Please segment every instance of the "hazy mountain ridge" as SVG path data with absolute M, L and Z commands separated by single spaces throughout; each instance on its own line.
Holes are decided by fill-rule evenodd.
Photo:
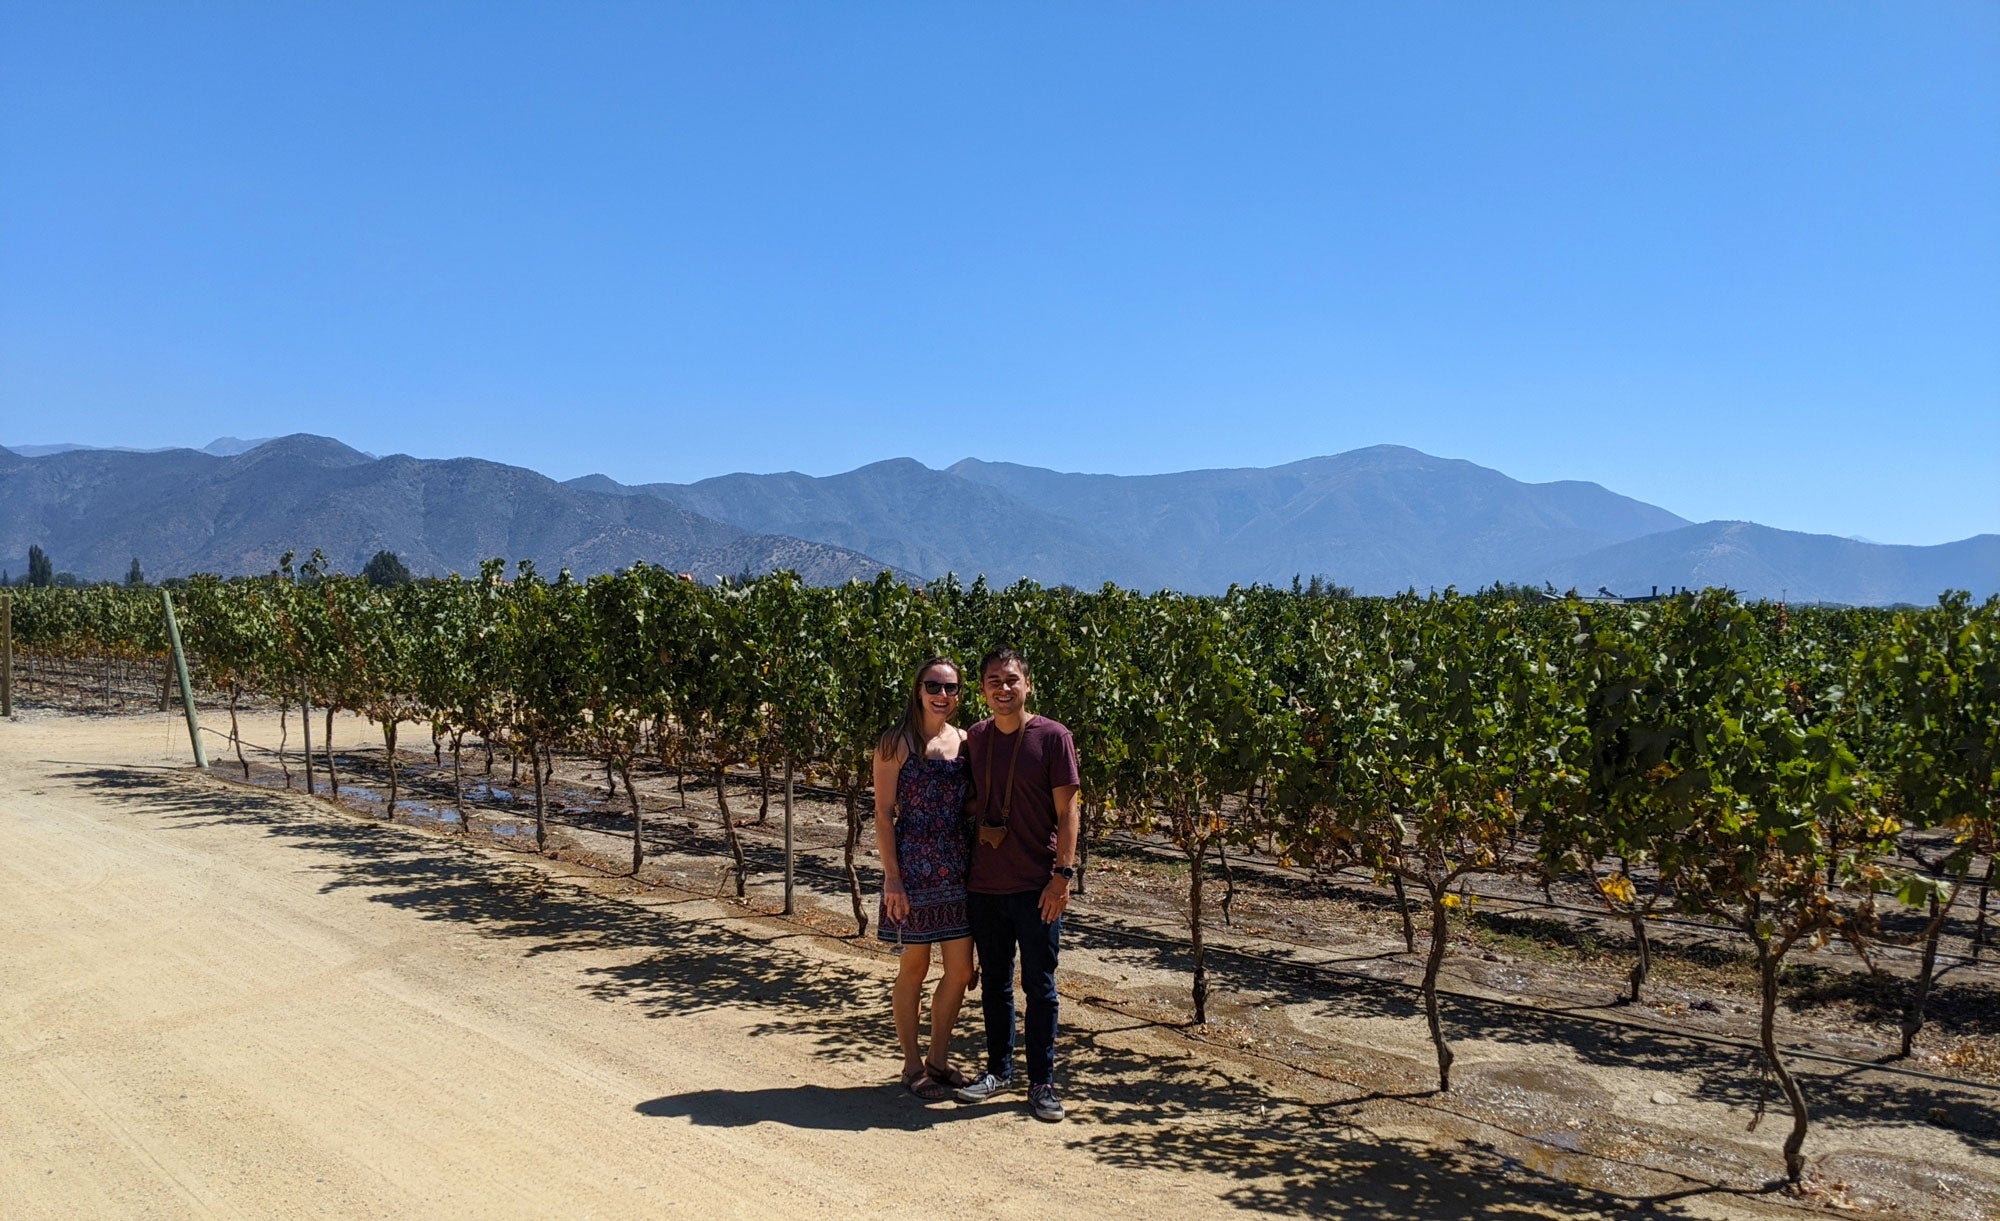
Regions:
M 1654 587 L 1724 585 L 1750 596 L 1853 603 L 1927 602 L 1948 587 L 2000 593 L 2000 534 L 1929 547 L 1891 546 L 1735 522 L 1696 523 L 1585 481 L 1527 484 L 1473 463 L 1386 445 L 1266 468 L 1217 469 L 1142 476 L 1075 474 L 969 458 L 940 471 L 902 457 L 831 476 L 736 473 L 688 484 L 623 485 L 599 474 L 557 483 L 532 471 L 477 459 L 374 458 L 328 438 L 298 434 L 226 458 L 202 451 L 79 450 L 33 458 L 0 448 L 0 555 L 24 556 L 30 542 L 47 547 L 60 567 L 90 578 L 119 578 L 135 554 L 150 573 L 267 571 L 282 551 L 323 548 L 338 567 L 355 571 L 377 548 L 397 551 L 415 572 L 470 571 L 489 555 L 592 574 L 643 559 L 704 576 L 790 567 L 816 583 L 867 577 L 887 566 L 904 578 L 985 574 L 989 579 L 1217 592 L 1232 583 L 1281 583 L 1317 573 L 1366 593 L 1512 582 L 1642 595 Z
M 1171 571 L 1074 522 L 1001 492 L 903 458 L 874 463 L 836 476 L 814 477 L 792 472 L 768 475 L 730 474 L 690 484 L 652 484 L 624 487 L 598 475 L 570 481 L 568 486 L 615 489 L 622 493 L 656 497 L 742 528 L 788 534 L 851 548 L 927 577 L 951 572 L 984 574 L 1003 583 L 1027 576 L 1048 584 L 1096 585 L 1108 581 L 1148 588 L 1171 583 Z
M 182 447 L 141 448 L 110 446 L 96 446 L 72 443 L 13 445 L 9 451 L 20 457 L 39 457 L 83 450 L 99 450 L 109 452 L 140 453 L 165 453 Z M 225 436 L 216 438 L 198 451 L 216 456 L 236 456 L 274 439 L 269 437 L 248 439 Z
M 1197 588 L 1220 589 L 1231 583 L 1283 583 L 1296 574 L 1324 573 L 1362 592 L 1387 593 L 1415 586 L 1475 588 L 1499 580 L 1518 580 L 1558 559 L 1687 524 L 1684 518 L 1586 482 L 1527 484 L 1467 461 L 1437 458 L 1405 447 L 1379 446 L 1267 468 L 1220 469 L 1151 476 L 1073 475 L 968 459 L 949 468 L 956 474 L 1015 492 L 1106 531 L 1134 536 L 1141 545 L 1187 574 Z
M 1852 604 L 1927 603 L 1948 588 L 1970 589 L 1977 597 L 2000 592 L 2000 534 L 1984 534 L 1932 547 L 1868 543 L 1842 537 L 1786 531 L 1746 522 L 1714 521 L 1614 545 L 1553 566 L 1548 577 L 1559 587 L 1595 588 L 1600 584 L 1625 594 L 1646 594 L 1652 585 L 1721 586 L 1756 595 L 1802 602 L 1836 602 Z M 1677 573 L 1668 581 L 1649 575 L 1663 570 Z
M 871 557 L 824 544 L 741 529 L 649 497 L 619 497 L 571 490 L 533 471 L 477 459 L 425 460 L 398 454 L 377 460 L 328 438 L 300 434 L 268 442 L 233 458 L 182 449 L 149 454 L 95 449 L 0 461 L 0 555 L 25 555 L 30 543 L 44 546 L 60 567 L 88 579 L 119 579 L 135 555 L 153 575 L 206 571 L 228 575 L 269 571 L 287 549 L 304 556 L 317 546 L 341 570 L 356 571 L 379 548 L 394 551 L 417 573 L 473 572 L 485 558 L 528 559 L 549 575 L 565 566 L 580 574 L 614 570 L 641 559 L 703 577 L 790 567 L 819 582 L 871 577 L 885 565 Z
M 664 498 L 747 528 L 771 528 L 890 556 L 926 577 L 952 571 L 1092 586 L 1108 579 L 1131 585 L 1216 593 L 1233 583 L 1288 583 L 1294 575 L 1323 574 L 1364 594 L 1454 586 L 1467 591 L 1500 581 L 1638 594 L 1673 586 L 1727 585 L 1748 596 L 1856 603 L 1927 602 L 1948 587 L 2000 593 L 2000 564 L 1986 536 L 1934 547 L 1896 547 L 1729 522 L 1699 524 L 1590 482 L 1566 480 L 1531 485 L 1465 460 L 1439 458 L 1399 446 L 1379 446 L 1267 468 L 1233 468 L 1138 476 L 1078 474 L 967 458 L 938 473 L 904 458 L 832 476 L 734 474 L 692 484 L 617 485 L 599 475 L 571 482 Z

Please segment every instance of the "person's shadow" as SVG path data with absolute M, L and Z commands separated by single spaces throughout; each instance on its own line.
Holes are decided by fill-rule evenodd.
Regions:
M 745 1090 L 709 1089 L 659 1097 L 638 1104 L 634 1109 L 640 1114 L 660 1118 L 683 1117 L 700 1126 L 745 1127 L 767 1122 L 805 1129 L 858 1132 L 880 1129 L 916 1130 L 995 1113 L 997 1107 L 962 1107 L 949 1102 L 925 1105 L 898 1087 L 887 1085 L 839 1087 L 804 1085 L 792 1087 Z

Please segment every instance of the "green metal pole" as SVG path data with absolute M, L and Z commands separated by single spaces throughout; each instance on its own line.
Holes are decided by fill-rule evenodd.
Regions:
M 314 792 L 314 776 L 313 753 L 311 730 L 311 708 L 309 692 L 305 683 L 302 679 L 300 683 L 302 720 L 304 739 L 305 781 L 306 793 L 311 796 Z
M 208 765 L 200 736 L 200 729 L 185 655 L 169 590 L 162 589 L 163 604 L 177 677 L 181 690 L 183 704 L 196 766 L 205 770 Z
M 794 769 L 793 762 L 788 753 L 785 764 L 785 780 L 783 814 L 784 824 L 784 902 L 783 915 L 794 915 Z
M 0 718 L 12 718 L 12 703 L 13 667 L 11 621 L 11 595 L 0 595 Z

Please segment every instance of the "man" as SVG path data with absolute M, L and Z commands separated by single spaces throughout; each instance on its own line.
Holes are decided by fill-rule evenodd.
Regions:
M 993 716 L 972 726 L 967 746 L 978 829 L 968 875 L 968 917 L 981 968 L 988 1057 L 986 1074 L 955 1093 L 960 1102 L 984 1102 L 1013 1085 L 1015 1011 L 1013 975 L 1018 950 L 1026 1002 L 1026 1051 L 1029 1105 L 1036 1118 L 1057 1123 L 1066 1113 L 1054 1087 L 1054 1049 L 1057 1021 L 1056 971 L 1062 916 L 1068 905 L 1078 837 L 1079 763 L 1072 735 L 1064 725 L 1026 711 L 1032 688 L 1028 664 L 1017 651 L 1002 647 L 981 659 L 981 691 Z

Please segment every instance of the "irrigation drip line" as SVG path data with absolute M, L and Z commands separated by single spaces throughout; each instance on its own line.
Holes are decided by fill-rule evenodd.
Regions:
M 254 751 L 284 758 L 300 756 L 303 752 L 302 745 L 279 749 L 260 745 L 246 738 L 236 738 L 245 746 Z M 200 728 L 202 732 L 229 742 L 233 735 L 205 723 Z M 335 747 L 336 758 L 357 759 L 355 749 Z M 316 759 L 325 756 L 325 745 L 315 745 L 313 753 Z M 403 765 L 403 767 L 438 767 L 436 764 Z M 358 748 L 362 752 L 373 752 L 376 748 L 371 745 Z M 210 766 L 230 766 L 225 763 Z
M 1512 911 L 1495 911 L 1493 915 L 1510 916 L 1526 911 L 1559 911 L 1619 926 L 1629 924 L 1628 918 L 1594 908 L 1523 896 L 1485 894 L 1475 889 L 1473 893 L 1481 901 L 1518 904 Z M 1345 866 L 1334 870 L 1315 873 L 1257 856 L 1238 857 L 1235 863 L 1260 871 L 1285 873 L 1305 881 L 1332 879 L 1350 873 L 1365 872 L 1362 866 Z M 1649 927 L 1662 925 L 1716 935 L 1726 940 L 1733 931 L 1730 927 L 1668 912 L 1644 917 Z M 1170 860 L 1185 860 L 1185 855 L 1160 843 L 1112 832 L 1097 842 L 1125 847 Z M 1885 950 L 1922 956 L 1922 946 L 1882 941 L 1871 943 L 1870 952 Z M 1936 958 L 1969 965 L 1984 965 L 1991 960 L 1941 949 L 1936 950 Z M 1977 920 L 1977 906 L 1960 918 L 1968 923 Z M 1960 934 L 1970 941 L 1974 934 Z
M 1879 859 L 1892 860 L 1920 869 L 1930 869 L 1925 863 L 1899 841 L 1896 853 Z M 1520 836 L 1518 843 L 1529 848 L 1531 852 L 1517 863 L 1524 867 L 1531 865 L 1538 858 L 1536 850 L 1541 841 L 1537 833 Z M 1979 853 L 1972 856 L 1967 878 L 1977 877 L 1979 863 L 1992 859 Z M 1219 812 L 1220 819 L 1226 827 L 1235 827 L 1241 824 L 1241 815 Z M 1570 907 L 1563 905 L 1542 904 L 1589 915 L 1606 916 L 1594 908 Z M 1948 834 L 1943 828 L 1932 827 L 1916 834 L 1937 837 Z M 1253 806 L 1268 807 L 1268 798 L 1257 797 L 1247 799 Z M 1296 866 L 1282 866 L 1265 858 L 1270 867 L 1297 870 Z M 1334 876 L 1350 867 L 1345 867 L 1327 876 Z
M 1495 911 L 1494 915 L 1511 916 L 1527 911 L 1545 910 L 1571 913 L 1594 920 L 1620 925 L 1629 923 L 1628 918 L 1593 908 L 1540 899 L 1530 896 L 1494 895 L 1473 890 L 1475 897 L 1487 902 L 1517 904 L 1512 911 Z M 1365 872 L 1362 866 L 1345 866 L 1331 871 L 1313 872 L 1253 855 L 1236 858 L 1236 863 L 1255 870 L 1284 873 L 1303 881 L 1329 880 L 1350 873 Z M 1169 860 L 1184 861 L 1185 855 L 1160 843 L 1113 832 L 1103 837 L 1098 843 L 1124 847 Z M 1668 913 L 1645 916 L 1649 926 L 1664 925 L 1727 937 L 1732 931 L 1729 926 Z M 1871 952 L 1884 949 L 1921 955 L 1922 947 L 1884 941 L 1872 944 Z M 1937 957 L 1967 964 L 1982 963 L 1986 960 L 1939 949 Z M 1963 919 L 1977 919 L 1975 909 Z
M 1626 918 L 1584 907 L 1525 896 L 1479 894 L 1485 901 L 1516 904 L 1512 910 L 1492 912 L 1496 916 L 1513 916 L 1525 911 L 1558 911 L 1620 925 L 1627 923 Z M 1318 873 L 1255 856 L 1238 858 L 1243 866 L 1261 871 L 1287 874 L 1305 881 L 1328 880 L 1360 870 L 1356 865 Z M 1647 916 L 1648 924 L 1669 926 L 1707 934 L 1726 941 L 1732 931 L 1728 927 L 1672 914 Z M 1099 843 L 1132 849 L 1157 857 L 1174 858 L 1176 854 L 1161 844 L 1118 833 L 1104 835 Z M 1985 966 L 1987 959 L 1938 948 L 1935 959 L 1963 966 Z M 844 802 L 844 790 L 794 783 L 794 792 Z M 1888 951 L 1921 956 L 1923 947 L 1883 941 L 1870 945 L 1871 952 Z M 642 813 L 689 815 L 695 808 L 685 805 L 646 810 L 642 801 Z M 261 753 L 284 758 L 287 753 L 240 738 L 243 745 Z M 806 850 L 821 851 L 844 847 L 844 833 L 831 843 L 802 845 Z M 762 777 L 731 772 L 725 778 L 741 783 L 758 783 Z M 1268 938 L 1306 951 L 1318 948 L 1308 943 L 1277 937 Z M 204 724 L 201 730 L 227 742 L 232 736 L 226 732 Z M 762 824 L 748 819 L 736 823 L 739 831 Z M 626 810 L 606 810 L 610 817 L 629 818 Z M 872 810 L 872 798 L 861 803 Z M 1976 910 L 1965 918 L 1977 919 Z
M 1493 911 L 1499 918 L 1535 911 L 1558 911 L 1609 923 L 1626 923 L 1626 918 L 1586 907 L 1515 895 L 1480 895 L 1480 899 L 1497 903 L 1513 903 L 1511 911 Z M 1269 873 L 1285 873 L 1306 881 L 1327 881 L 1355 871 L 1359 867 L 1343 867 L 1329 873 L 1309 873 L 1298 867 L 1255 857 L 1243 857 L 1241 865 Z M 1668 913 L 1646 917 L 1651 925 L 1666 925 L 1728 940 L 1729 927 Z M 1099 843 L 1132 849 L 1155 857 L 1173 857 L 1166 847 L 1127 835 L 1112 832 Z M 794 784 L 794 792 L 821 797 L 830 801 L 846 801 L 846 792 L 821 786 Z M 1984 959 L 1939 948 L 1935 958 L 1962 967 L 1984 966 Z M 1888 951 L 1921 957 L 1925 950 L 1919 945 L 1899 945 L 1890 941 L 1881 941 L 1869 947 L 1873 954 Z M 285 753 L 245 739 L 235 739 L 253 751 L 284 759 Z M 824 845 L 802 845 L 803 851 L 829 851 L 845 848 L 843 834 L 838 841 Z M 1318 947 L 1283 937 L 1267 937 L 1271 940 L 1304 951 L 1316 951 Z M 694 815 L 694 807 L 679 805 L 651 812 Z M 204 724 L 201 732 L 230 742 L 229 734 Z M 763 778 L 729 773 L 727 779 L 741 783 L 755 783 Z M 743 821 L 737 828 L 756 827 L 756 821 Z M 612 811 L 612 817 L 628 817 L 627 811 Z M 872 800 L 863 803 L 872 810 Z M 1976 919 L 1976 912 L 1965 919 Z
M 260 745 L 245 738 L 238 737 L 209 725 L 204 724 L 199 727 L 201 731 L 222 740 L 235 742 L 261 753 L 282 757 L 295 751 L 284 751 Z
M 1323 964 L 1304 963 L 1238 948 L 1210 945 L 1209 952 L 1279 971 L 1294 970 L 1317 976 L 1332 976 L 1388 984 L 1408 990 L 1419 990 L 1417 985 Z M 1607 1026 L 1685 1037 L 1718 1046 L 1762 1054 L 1757 1045 L 1672 1027 L 1594 1015 L 1578 1009 L 1567 1011 Z M 1891 1066 L 1818 1052 L 1800 1051 L 1794 1054 L 1818 1061 L 2000 1092 L 2000 1088 L 1897 1066 Z M 1186 949 L 1186 943 L 1168 936 L 1144 932 L 1129 925 L 1101 923 L 1085 917 L 1070 922 L 1109 937 L 1179 949 Z M 1550 1011 L 1528 1004 L 1441 988 L 1440 994 L 1461 1001 L 1544 1015 Z M 669 853 L 729 859 L 734 858 L 723 848 L 677 843 L 666 848 Z M 838 871 L 808 866 L 796 867 L 794 873 L 844 885 L 847 879 L 844 869 Z M 844 836 L 831 843 L 798 845 L 801 856 L 844 850 Z M 1320 947 L 1294 940 L 1266 935 L 1263 939 L 1303 951 L 1318 952 Z M 1691 927 L 1719 934 L 1730 931 L 1723 926 L 1683 921 Z M 1129 839 L 1122 842 L 1156 855 L 1164 852 L 1160 847 Z M 555 815 L 549 821 L 584 831 L 573 819 Z M 1970 964 L 1978 960 L 1940 952 L 1939 956 Z M 693 807 L 681 806 L 666 809 L 686 813 Z M 824 792 L 845 798 L 839 790 L 820 789 Z M 871 875 L 877 871 L 862 865 L 860 870 Z M 742 823 L 739 829 L 758 824 Z M 1596 915 L 1587 908 L 1581 914 Z
M 1485 898 L 1517 903 L 1526 908 L 1567 912 L 1598 920 L 1624 922 L 1626 918 L 1593 907 L 1525 897 L 1481 895 Z M 1323 873 L 1276 861 L 1253 851 L 1237 859 L 1248 865 L 1265 870 L 1284 872 L 1306 880 L 1337 877 L 1358 870 L 1359 866 L 1346 866 Z M 846 790 L 795 780 L 792 788 L 797 795 L 845 803 Z M 1649 923 L 1712 931 L 1727 929 L 1668 912 L 1647 916 Z M 1113 832 L 1100 837 L 1099 843 L 1124 843 L 1156 854 L 1166 849 L 1156 841 L 1147 841 L 1131 835 Z M 740 784 L 763 783 L 762 774 L 729 770 L 725 777 Z M 670 768 L 662 763 L 661 772 L 673 770 L 704 780 L 713 770 L 703 767 Z M 857 795 L 857 809 L 872 813 L 875 805 L 872 790 Z M 568 752 L 551 752 L 560 758 L 594 765 L 602 760 Z M 1875 947 L 1920 954 L 1921 948 L 1884 942 Z M 480 738 L 481 748 L 513 751 L 507 744 Z M 634 772 L 643 772 L 653 761 L 649 755 L 634 758 Z M 1904 853 L 1898 859 L 1922 868 L 1922 863 Z M 2000 898 L 2000 891 L 1989 897 L 1989 911 Z M 204 730 L 225 738 L 230 736 L 203 725 Z M 256 747 L 268 754 L 282 754 L 267 747 Z M 1233 816 L 1223 814 L 1224 823 L 1234 822 Z M 1254 804 L 1266 804 L 1265 798 L 1253 798 Z M 1976 919 L 1979 912 L 1975 906 L 1970 917 Z M 1527 837 L 1525 842 L 1535 843 L 1535 837 Z M 1519 862 L 1525 867 L 1530 859 Z
M 1480 895 L 1484 899 L 1518 904 L 1521 909 L 1561 911 L 1604 922 L 1627 924 L 1627 917 L 1586 906 L 1524 896 Z M 1258 854 L 1237 858 L 1254 868 L 1285 872 L 1304 880 L 1336 877 L 1359 870 L 1359 866 L 1347 866 L 1327 872 L 1315 872 L 1271 860 Z M 1648 924 L 1670 926 L 1711 933 L 1729 934 L 1728 927 L 1667 912 L 1647 916 Z M 1174 857 L 1185 857 L 1161 843 L 1115 832 L 1101 836 L 1098 843 L 1125 844 L 1153 854 Z M 844 790 L 801 783 L 794 784 L 796 792 L 835 801 L 845 801 Z M 1879 941 L 1870 950 L 1884 949 L 1902 953 L 1921 954 L 1922 947 Z M 1985 960 L 1940 949 L 1937 956 L 1965 963 L 1977 963 Z M 742 783 L 750 782 L 754 777 L 730 772 L 730 778 Z M 861 806 L 873 810 L 872 795 L 861 798 Z M 1979 910 L 1975 907 L 1964 919 L 1976 920 Z M 1989 898 L 1989 911 L 2000 893 Z
M 1475 1008 L 1481 1006 L 1547 1018 L 1557 1013 L 1604 1027 L 1678 1038 L 1761 1057 L 1761 1045 L 1704 1032 L 1608 1016 L 1599 1005 L 1553 1011 L 1538 1005 L 1440 987 L 1439 996 Z M 1205 947 L 1209 955 L 1255 966 L 1268 972 L 1387 986 L 1407 992 L 1421 992 L 1420 985 L 1323 962 L 1306 962 L 1213 942 Z M 1788 1052 L 1792 1057 L 1856 1070 L 1871 1071 L 1975 1091 L 2000 1095 L 2000 1085 L 1794 1047 Z M 1071 926 L 1106 939 L 1185 952 L 1192 948 L 1184 940 L 1108 918 L 1096 918 L 1072 912 L 1064 917 Z M 803 863 L 794 867 L 794 875 L 845 885 L 847 873 Z M 673 854 L 734 859 L 722 848 L 681 844 L 668 847 Z M 801 848 L 798 854 L 813 860 L 814 854 L 844 848 L 844 844 Z M 1303 943 L 1267 938 L 1300 949 L 1316 949 Z M 569 829 L 582 830 L 572 822 Z
M 1492 912 L 1497 916 L 1511 916 L 1526 911 L 1561 911 L 1597 921 L 1624 925 L 1628 919 L 1583 906 L 1525 896 L 1479 894 L 1485 901 L 1515 904 L 1513 910 Z M 1305 881 L 1327 880 L 1360 870 L 1356 865 L 1325 872 L 1316 873 L 1256 856 L 1238 858 L 1247 868 L 1287 874 Z M 1669 913 L 1646 917 L 1650 925 L 1680 928 L 1727 940 L 1732 931 L 1729 927 Z M 1103 836 L 1099 843 L 1135 849 L 1153 856 L 1173 858 L 1177 855 L 1161 844 L 1118 832 Z M 846 794 L 841 789 L 794 783 L 794 792 L 844 802 Z M 1935 958 L 1959 965 L 1985 966 L 1986 959 L 1938 948 Z M 1884 941 L 1870 945 L 1871 952 L 1886 951 L 1921 956 L 1923 947 Z M 740 784 L 760 783 L 760 776 L 731 772 L 725 777 Z M 645 812 L 689 814 L 695 807 L 677 804 Z M 283 756 L 282 752 L 244 740 L 244 744 L 262 753 Z M 844 833 L 832 843 L 810 846 L 819 851 L 844 846 Z M 1307 943 L 1273 937 L 1284 944 L 1308 950 L 1317 948 Z M 202 730 L 226 740 L 229 734 L 205 725 Z M 752 819 L 737 823 L 739 829 L 761 825 Z M 630 817 L 625 810 L 606 811 L 613 817 Z M 859 805 L 872 810 L 872 798 L 862 798 Z M 1964 918 L 1977 919 L 1976 910 Z
M 300 759 L 303 755 L 303 747 L 292 747 L 281 750 L 263 746 L 246 739 L 238 738 L 242 745 L 255 752 L 276 756 L 281 759 Z M 205 724 L 200 726 L 201 731 L 227 742 L 232 739 L 229 733 Z M 347 748 L 334 747 L 335 758 L 352 760 L 356 757 L 353 751 Z M 324 746 L 316 744 L 313 751 L 315 761 L 325 757 L 326 751 Z M 235 766 L 234 761 L 211 761 L 211 768 Z
M 1300 962 L 1236 947 L 1208 944 L 1206 953 L 1251 964 L 1277 973 L 1290 972 L 1384 985 L 1420 993 L 1420 985 L 1323 963 Z M 1761 1056 L 1759 1044 L 1669 1026 L 1609 1017 L 1597 1006 L 1559 1011 L 1564 1015 L 1608 1027 L 1675 1037 Z M 1944 1076 L 1916 1069 L 1795 1048 L 1788 1051 L 1792 1057 L 2000 1094 L 2000 1084 Z M 1102 937 L 1187 951 L 1188 942 L 1125 924 L 1079 916 L 1066 912 L 1065 922 Z M 1527 1003 L 1439 987 L 1438 995 L 1473 1006 L 1487 1006 L 1549 1018 L 1552 1010 Z M 846 884 L 846 872 L 808 866 L 795 866 L 795 875 Z M 679 854 L 729 858 L 725 849 L 691 845 L 672 849 Z M 833 846 L 805 850 L 809 852 L 833 851 Z

